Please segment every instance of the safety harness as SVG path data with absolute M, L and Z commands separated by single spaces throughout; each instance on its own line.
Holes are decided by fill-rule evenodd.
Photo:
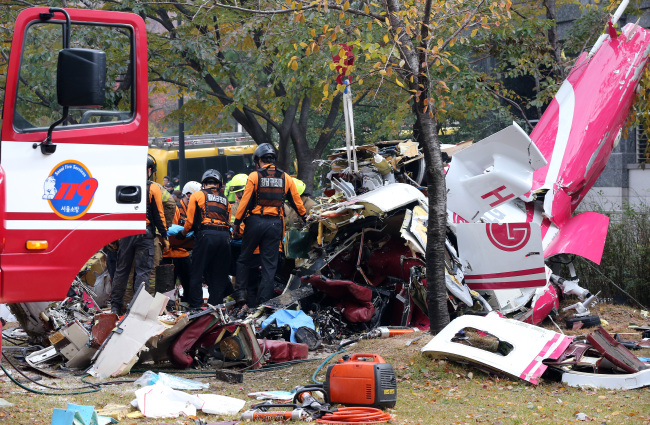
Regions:
M 187 210 L 189 202 L 188 198 L 186 197 L 175 202 L 179 211 L 180 218 L 179 223 L 180 225 L 184 225 L 187 218 Z
M 201 226 L 207 229 L 229 229 L 228 204 L 229 206 L 228 200 L 223 196 L 221 196 L 217 188 L 202 189 L 205 196 L 205 201 L 203 211 L 202 223 Z M 205 222 L 206 219 L 210 221 Z
M 256 202 L 261 208 L 261 214 L 264 215 L 264 208 L 278 208 L 278 216 L 281 216 L 283 212 L 283 205 L 285 197 L 285 183 L 284 172 L 276 168 L 272 175 L 267 168 L 258 170 L 257 198 Z

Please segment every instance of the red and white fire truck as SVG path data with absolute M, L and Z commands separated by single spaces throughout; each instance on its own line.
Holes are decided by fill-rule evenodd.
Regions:
M 146 30 L 144 21 L 138 15 L 118 12 L 48 8 L 29 8 L 20 13 L 16 21 L 6 82 L 0 149 L 0 302 L 52 301 L 64 298 L 75 276 L 91 256 L 105 245 L 124 236 L 145 232 L 146 169 L 148 120 L 148 91 Z

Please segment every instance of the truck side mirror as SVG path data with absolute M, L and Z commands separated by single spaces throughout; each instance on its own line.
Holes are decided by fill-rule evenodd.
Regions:
M 98 50 L 78 48 L 65 48 L 59 52 L 57 72 L 57 95 L 58 103 L 64 107 L 83 107 L 87 108 L 103 106 L 105 101 L 106 57 L 105 52 Z

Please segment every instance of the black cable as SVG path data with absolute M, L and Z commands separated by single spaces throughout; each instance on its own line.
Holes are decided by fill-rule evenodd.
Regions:
M 9 358 L 5 353 L 2 353 L 3 358 L 22 376 L 31 382 L 39 386 L 50 389 L 55 390 L 62 390 L 61 388 L 53 387 L 40 383 L 36 381 L 32 378 L 28 376 L 19 369 Z M 70 389 L 73 390 L 83 389 L 91 387 L 95 388 L 100 386 L 92 384 L 90 385 L 82 386 L 82 387 Z
M 27 341 L 17 339 L 17 338 L 10 337 L 8 336 L 3 332 L 2 334 L 2 338 L 7 340 L 11 342 L 13 344 L 17 346 L 22 346 L 28 343 L 27 342 Z
M 258 358 L 258 360 L 249 366 L 246 367 L 235 372 L 236 373 L 241 373 L 247 370 L 248 369 L 250 369 L 260 362 L 265 354 L 266 354 L 266 337 L 264 340 L 264 347 L 261 354 Z

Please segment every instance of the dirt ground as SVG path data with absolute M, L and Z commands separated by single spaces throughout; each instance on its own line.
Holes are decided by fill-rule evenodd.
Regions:
M 650 388 L 625 391 L 600 390 L 565 387 L 560 383 L 543 379 L 537 387 L 527 383 L 488 375 L 472 367 L 443 361 L 435 361 L 421 355 L 420 350 L 432 337 L 428 335 L 406 347 L 414 335 L 405 335 L 397 338 L 363 341 L 351 347 L 345 354 L 369 352 L 379 354 L 394 367 L 398 380 L 398 400 L 395 408 L 389 410 L 397 424 L 472 424 L 480 423 L 498 425 L 515 424 L 579 424 L 577 413 L 584 413 L 586 421 L 601 424 L 650 424 Z M 100 392 L 70 395 L 56 395 L 34 394 L 16 386 L 3 373 L 0 377 L 0 397 L 15 405 L 10 407 L 0 407 L 0 424 L 50 424 L 53 408 L 65 408 L 68 402 L 95 406 L 98 410 L 109 404 L 128 405 L 134 398 L 135 384 L 128 383 L 103 386 Z M 209 372 L 197 370 L 167 372 L 209 383 L 210 387 L 204 392 L 240 398 L 247 401 L 245 409 L 257 402 L 246 395 L 250 392 L 268 390 L 290 390 L 294 387 L 311 383 L 311 377 L 315 370 L 331 352 L 315 352 L 316 360 L 277 370 L 246 373 L 242 384 L 229 384 L 216 380 Z M 609 323 L 605 328 L 611 333 L 635 332 L 627 327 L 631 324 L 650 325 L 650 318 L 638 309 L 622 306 L 599 304 L 591 310 Z M 63 390 L 77 388 L 84 385 L 79 375 L 55 369 L 60 378 L 42 377 L 39 383 Z M 174 424 L 195 425 L 194 418 L 152 419 L 137 418 L 123 418 L 119 424 Z M 208 423 L 239 419 L 239 415 L 224 417 L 199 413 L 197 418 Z M 576 331 L 563 331 L 571 335 L 585 335 L 590 329 L 581 329 Z M 636 356 L 650 357 L 650 350 L 633 351 Z M 56 392 L 30 383 L 27 387 L 47 392 Z M 120 379 L 136 380 L 142 372 L 133 373 Z M 548 319 L 542 326 L 558 330 Z M 624 339 L 636 339 L 640 335 L 623 335 Z M 3 366 L 18 376 L 4 359 Z M 323 381 L 325 367 L 316 378 Z M 29 377 L 38 377 L 38 373 L 26 371 Z M 89 382 L 95 382 L 95 378 L 84 378 Z M 556 323 L 562 325 L 563 321 L 556 319 Z

